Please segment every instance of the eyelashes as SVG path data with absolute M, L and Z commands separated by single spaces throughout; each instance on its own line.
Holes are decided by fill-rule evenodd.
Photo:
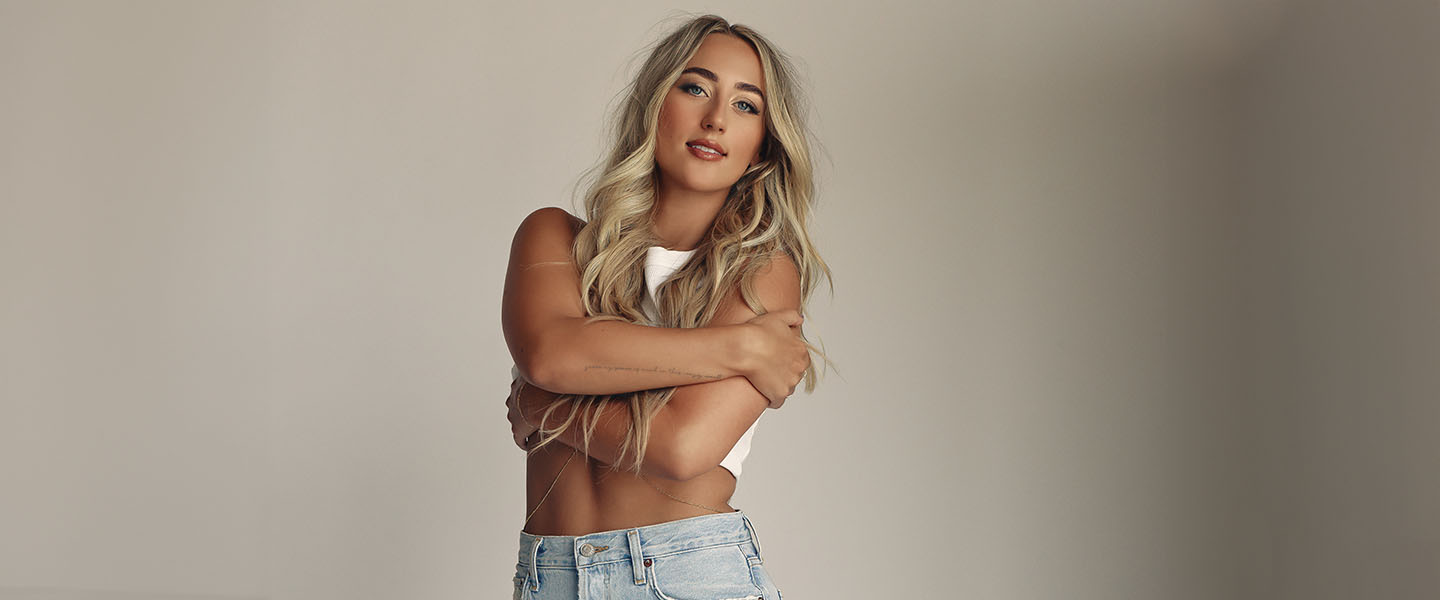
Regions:
M 753 104 L 747 101 L 741 100 L 736 104 L 742 104 L 749 108 L 740 110 L 759 115 L 759 109 Z M 688 93 L 692 89 L 704 91 L 699 85 L 691 83 L 686 83 L 679 86 L 679 89 Z

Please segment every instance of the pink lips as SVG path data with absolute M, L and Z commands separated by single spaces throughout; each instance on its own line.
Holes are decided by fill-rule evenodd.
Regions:
M 716 141 L 705 139 L 697 139 L 687 142 L 687 147 L 693 153 L 702 158 L 717 160 L 725 156 L 725 149 Z M 702 146 L 714 150 L 719 155 L 703 152 L 705 151 L 697 150 L 692 146 Z

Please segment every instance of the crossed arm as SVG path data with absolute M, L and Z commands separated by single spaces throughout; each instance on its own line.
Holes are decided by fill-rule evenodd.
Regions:
M 582 223 L 558 207 L 547 207 L 535 211 L 522 222 L 513 240 L 502 302 L 502 323 L 508 347 L 525 379 L 547 390 L 569 394 L 611 394 L 682 385 L 743 375 L 751 357 L 745 353 L 745 332 L 736 327 L 682 329 L 653 327 L 620 321 L 585 322 L 587 313 L 580 296 L 580 279 L 570 251 Z
M 734 341 L 735 326 L 759 316 L 745 304 L 737 290 L 730 290 L 710 326 L 694 329 L 667 329 L 618 322 L 578 323 L 566 320 L 551 328 L 549 342 L 539 344 L 538 352 L 527 352 L 520 335 L 511 336 L 511 318 L 523 310 L 544 310 L 531 302 L 519 303 L 520 294 L 511 295 L 518 250 L 524 266 L 547 260 L 545 251 L 526 252 L 520 245 L 526 228 L 541 210 L 529 216 L 516 237 L 504 303 L 507 337 L 521 373 L 532 383 L 516 400 L 521 413 L 537 426 L 541 407 L 557 393 L 608 394 L 677 386 L 671 400 L 655 415 L 641 473 L 676 480 L 687 480 L 713 470 L 770 403 L 734 365 L 743 364 L 743 345 Z M 765 310 L 799 309 L 801 297 L 799 273 L 792 259 L 779 253 L 757 274 L 753 288 Z M 629 407 L 619 402 L 605 402 L 600 406 L 588 454 L 599 461 L 614 465 L 629 423 Z M 573 288 L 559 281 L 545 302 L 569 303 L 566 309 L 579 312 L 578 275 Z M 594 364 L 698 364 L 700 369 L 586 369 Z M 573 426 L 556 440 L 580 449 L 582 432 Z M 558 262 L 568 259 L 553 249 L 547 258 Z M 563 250 L 568 247 L 563 238 L 553 248 Z M 543 229 L 532 228 L 531 234 L 543 235 Z

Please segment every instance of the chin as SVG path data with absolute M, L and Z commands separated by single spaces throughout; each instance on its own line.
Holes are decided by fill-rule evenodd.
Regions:
M 727 190 L 734 185 L 734 181 L 726 182 L 727 181 L 711 178 L 704 179 L 682 179 L 681 185 L 686 189 L 702 192 L 718 192 Z
M 726 175 L 721 175 L 712 170 L 705 172 L 698 170 L 685 169 L 675 177 L 670 178 L 673 183 L 683 189 L 701 192 L 711 192 L 727 190 L 739 179 L 731 179 Z

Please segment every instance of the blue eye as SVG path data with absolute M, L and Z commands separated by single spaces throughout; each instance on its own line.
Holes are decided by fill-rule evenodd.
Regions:
M 703 88 L 698 85 L 691 83 L 680 84 L 679 89 L 688 93 L 693 96 L 698 95 L 690 92 L 693 90 L 697 90 L 703 93 Z M 736 103 L 741 104 L 747 107 L 740 110 L 758 115 L 759 111 L 755 106 L 747 101 L 742 101 Z

